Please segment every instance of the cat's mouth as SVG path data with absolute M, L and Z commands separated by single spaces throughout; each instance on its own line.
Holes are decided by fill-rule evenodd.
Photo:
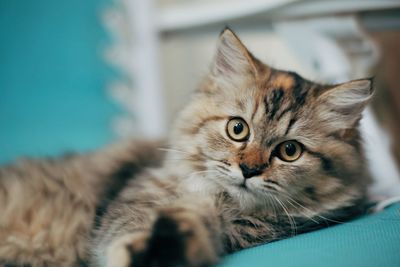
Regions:
M 242 180 L 244 181 L 238 186 L 242 189 L 248 190 L 248 186 L 246 184 L 246 179 Z

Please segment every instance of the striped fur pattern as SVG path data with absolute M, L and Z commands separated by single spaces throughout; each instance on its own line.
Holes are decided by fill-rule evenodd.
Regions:
M 0 266 L 61 266 L 84 266 L 89 256 L 89 242 L 92 228 L 97 224 L 98 219 L 119 190 L 126 184 L 127 179 L 147 166 L 158 166 L 162 156 L 156 148 L 161 144 L 147 141 L 135 142 L 126 140 L 100 151 L 85 155 L 67 155 L 62 158 L 41 160 L 23 159 L 12 165 L 0 167 Z
M 0 220 L 0 262 L 28 263 L 34 266 L 73 266 L 82 265 L 115 267 L 174 266 L 207 267 L 217 262 L 221 255 L 244 248 L 280 239 L 338 222 L 357 215 L 364 210 L 366 188 L 369 182 L 364 160 L 358 127 L 362 111 L 373 94 L 371 80 L 363 79 L 337 85 L 322 85 L 304 79 L 295 73 L 277 70 L 265 65 L 253 56 L 231 30 L 227 29 L 220 36 L 215 57 L 210 72 L 175 122 L 161 167 L 147 168 L 161 163 L 161 156 L 152 144 L 144 143 L 129 144 L 87 155 L 68 158 L 61 161 L 31 161 L 3 168 L 0 173 L 0 206 L 5 211 Z M 240 118 L 248 127 L 249 133 L 245 140 L 235 141 L 230 135 L 226 124 L 233 118 Z M 303 151 L 296 160 L 288 162 L 278 155 L 280 144 L 295 140 Z

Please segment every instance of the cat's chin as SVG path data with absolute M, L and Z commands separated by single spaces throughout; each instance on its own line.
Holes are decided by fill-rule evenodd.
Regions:
M 233 185 L 226 187 L 226 190 L 233 200 L 235 200 L 240 208 L 240 209 L 249 211 L 259 207 L 265 205 L 265 197 L 263 197 L 260 193 L 249 187 L 241 184 L 242 185 Z

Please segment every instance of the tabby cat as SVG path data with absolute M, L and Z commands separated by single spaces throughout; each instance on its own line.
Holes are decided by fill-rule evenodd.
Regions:
M 271 68 L 254 57 L 231 30 L 227 29 L 221 33 L 210 72 L 176 120 L 165 155 L 156 148 L 164 145 L 150 142 L 125 142 L 91 154 L 67 156 L 61 159 L 35 160 L 23 160 L 0 169 L 0 264 L 39 266 L 105 266 L 109 267 L 148 266 L 185 266 L 196 267 L 213 265 L 223 255 L 237 250 L 284 238 L 354 216 L 362 212 L 366 198 L 366 188 L 369 182 L 364 160 L 358 127 L 362 112 L 372 95 L 371 79 L 356 80 L 336 85 L 324 85 L 311 82 L 294 73 Z

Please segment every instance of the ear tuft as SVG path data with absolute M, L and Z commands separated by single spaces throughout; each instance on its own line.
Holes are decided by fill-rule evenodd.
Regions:
M 250 53 L 243 44 L 233 31 L 227 26 L 220 34 L 219 41 L 217 46 L 217 50 L 212 67 L 212 73 L 217 76 L 222 75 L 228 77 L 234 77 L 238 75 L 244 75 L 250 73 L 255 74 L 255 68 L 254 63 L 252 57 Z
M 361 117 L 362 112 L 371 99 L 373 94 L 373 79 L 368 78 L 366 79 L 361 79 L 348 82 L 330 88 L 319 97 L 322 102 L 319 107 L 319 111 L 320 117 L 334 128 L 346 129 L 354 127 Z
M 334 106 L 339 107 L 337 108 L 344 107 L 342 108 L 350 107 L 356 105 L 365 105 L 370 99 L 373 93 L 372 79 L 362 79 L 358 80 L 355 80 L 345 83 L 339 85 L 331 89 L 324 93 L 321 97 L 326 97 L 328 102 Z
M 221 32 L 220 32 L 219 36 L 221 37 L 224 33 L 225 31 L 229 31 L 233 33 L 233 31 L 227 24 Z

